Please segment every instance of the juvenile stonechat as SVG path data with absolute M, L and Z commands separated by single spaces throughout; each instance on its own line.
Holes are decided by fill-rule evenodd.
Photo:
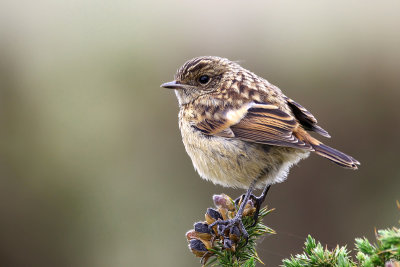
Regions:
M 352 157 L 325 145 L 311 136 L 308 132 L 315 132 L 325 137 L 330 137 L 327 131 L 317 125 L 317 120 L 310 112 L 301 105 L 283 94 L 279 88 L 234 62 L 227 59 L 213 56 L 205 56 L 191 59 L 178 69 L 174 81 L 162 84 L 161 87 L 175 90 L 180 109 L 179 116 L 179 125 L 184 145 L 192 161 L 195 168 L 202 178 L 224 186 L 247 189 L 235 218 L 225 221 L 217 220 L 218 228 L 222 233 L 236 225 L 241 229 L 243 236 L 248 237 L 241 220 L 243 210 L 248 200 L 254 201 L 257 208 L 256 217 L 263 201 L 271 185 L 286 180 L 290 167 L 308 156 L 311 151 L 345 168 L 356 169 L 360 163 Z M 264 188 L 260 197 L 253 196 L 252 191 L 257 188 Z

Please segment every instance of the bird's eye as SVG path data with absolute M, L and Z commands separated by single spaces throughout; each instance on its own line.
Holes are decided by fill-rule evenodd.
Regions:
M 207 75 L 204 75 L 200 76 L 198 80 L 201 84 L 205 84 L 208 83 L 209 79 L 210 81 L 210 77 Z

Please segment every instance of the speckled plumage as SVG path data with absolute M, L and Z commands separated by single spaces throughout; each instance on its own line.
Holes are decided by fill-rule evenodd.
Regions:
M 163 87 L 174 89 L 180 106 L 179 119 L 179 125 L 186 150 L 192 160 L 195 168 L 202 178 L 224 186 L 247 188 L 252 184 L 259 188 L 267 184 L 282 182 L 286 177 L 290 167 L 308 156 L 310 151 L 314 151 L 318 154 L 344 167 L 356 169 L 358 162 L 353 158 L 323 144 L 308 134 L 307 130 L 316 132 L 326 137 L 330 136 L 325 130 L 318 126 L 315 117 L 302 106 L 283 94 L 279 88 L 273 85 L 266 80 L 243 68 L 238 64 L 224 58 L 207 56 L 195 58 L 186 62 L 176 73 L 174 82 L 163 84 Z M 200 77 L 205 75 L 209 78 L 208 83 L 201 84 Z

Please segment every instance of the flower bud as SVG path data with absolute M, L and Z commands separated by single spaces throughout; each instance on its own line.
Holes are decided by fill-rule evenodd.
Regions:
M 202 222 L 198 222 L 194 224 L 194 230 L 197 234 L 198 237 L 203 240 L 211 240 L 212 235 L 208 224 Z
M 217 220 L 219 219 L 221 220 L 223 219 L 221 214 L 216 210 L 212 208 L 208 208 L 206 213 L 205 216 L 205 217 L 207 224 L 211 224 Z
M 194 240 L 190 240 L 189 244 L 189 248 L 196 257 L 203 257 L 208 251 L 205 245 L 202 241 L 197 239 L 192 239 Z
M 214 195 L 213 198 L 214 203 L 216 207 L 226 209 L 229 211 L 235 211 L 235 207 L 233 201 L 230 197 L 225 194 L 222 194 L 218 195 Z
M 198 238 L 197 232 L 193 229 L 189 230 L 186 234 L 186 237 L 189 242 L 190 240 Z
M 255 213 L 256 209 L 254 206 L 253 202 L 254 201 L 250 200 L 246 203 L 246 205 L 243 211 L 243 216 L 251 216 Z

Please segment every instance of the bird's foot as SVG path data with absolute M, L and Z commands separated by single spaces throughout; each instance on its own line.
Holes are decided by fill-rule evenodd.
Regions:
M 214 226 L 217 226 L 217 235 L 223 236 L 224 240 L 224 247 L 228 249 L 232 247 L 233 243 L 236 243 L 242 236 L 246 241 L 246 245 L 248 240 L 249 236 L 246 230 L 242 221 L 242 215 L 241 217 L 238 213 L 233 219 L 225 220 L 218 220 L 209 225 L 209 229 L 213 229 Z
M 253 221 L 252 227 L 256 225 L 257 224 L 257 220 L 259 216 L 259 212 L 262 204 L 264 201 L 269 190 L 271 186 L 272 185 L 267 185 L 264 189 L 261 195 L 258 197 L 252 194 L 250 194 L 249 198 L 253 203 L 253 204 L 256 209 L 254 213 L 253 217 L 254 223 Z M 238 206 L 240 202 L 244 199 L 245 195 L 244 193 L 243 195 L 234 200 L 236 206 Z

